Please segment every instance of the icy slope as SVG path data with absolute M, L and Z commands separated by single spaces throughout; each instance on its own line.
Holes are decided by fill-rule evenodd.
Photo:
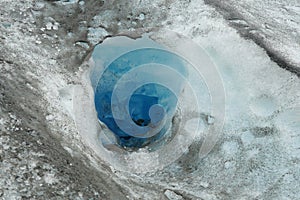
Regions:
M 214 151 L 206 158 L 198 161 L 197 154 L 197 145 L 191 147 L 190 152 L 177 163 L 159 174 L 155 174 L 146 179 L 154 184 L 159 184 L 175 191 L 186 198 L 219 199 L 296 199 L 300 196 L 296 188 L 300 186 L 297 182 L 299 176 L 300 118 L 300 94 L 299 90 L 300 82 L 297 76 L 280 68 L 267 56 L 266 52 L 250 40 L 244 40 L 234 29 L 227 27 L 227 22 L 218 15 L 215 10 L 198 2 L 193 1 L 189 4 L 174 3 L 170 11 L 169 22 L 167 27 L 189 36 L 205 48 L 216 62 L 224 81 L 227 98 L 226 103 L 227 110 L 223 136 Z
M 275 0 L 261 1 L 257 0 L 251 1 L 243 0 L 239 1 L 235 0 L 224 1 L 212 0 L 204 0 L 207 4 L 212 5 L 227 19 L 229 24 L 237 29 L 243 37 L 252 39 L 263 48 L 267 50 L 269 56 L 282 67 L 298 73 L 298 77 L 300 73 L 300 6 L 300 2 L 297 0 L 286 1 L 282 0 Z
M 276 63 L 272 62 L 264 50 L 252 41 L 242 38 L 215 9 L 201 1 L 104 1 L 72 1 L 68 3 L 54 3 L 54 1 L 16 1 L 0 0 L 0 123 L 0 199 L 18 199 L 22 197 L 41 199 L 177 199 L 299 199 L 300 143 L 299 123 L 300 81 L 296 75 L 279 67 Z M 80 66 L 93 44 L 107 36 L 129 29 L 133 30 L 144 26 L 161 26 L 178 32 L 191 38 L 205 49 L 214 60 L 223 78 L 227 97 L 225 126 L 221 138 L 211 153 L 204 159 L 198 160 L 198 152 L 200 144 L 196 142 L 182 158 L 163 170 L 150 174 L 131 174 L 118 171 L 108 166 L 84 143 L 77 130 L 72 115 L 72 93 L 75 84 L 81 84 L 79 75 L 89 67 L 85 65 Z M 279 50 L 289 63 L 299 63 L 297 52 L 296 37 L 292 37 L 287 30 L 298 28 L 297 13 L 290 11 L 285 15 L 277 14 L 282 12 L 274 5 L 287 6 L 284 2 L 277 1 L 267 12 L 258 8 L 258 1 L 241 1 L 248 4 L 245 8 L 237 2 L 231 6 L 240 5 L 237 9 L 259 16 L 260 23 L 268 22 L 274 33 L 269 32 L 262 28 L 262 32 L 280 44 Z M 284 23 L 284 16 L 290 16 L 296 23 Z M 146 152 L 144 166 L 149 165 Z M 298 9 L 293 3 L 291 10 Z M 259 37 L 259 31 L 252 34 Z M 248 22 L 256 22 L 252 17 Z M 277 30 L 284 32 L 277 35 Z M 270 47 L 277 45 L 270 42 Z M 278 38 L 283 38 L 282 43 Z

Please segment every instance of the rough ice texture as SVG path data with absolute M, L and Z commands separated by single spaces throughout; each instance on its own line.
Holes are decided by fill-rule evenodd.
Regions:
M 299 168 L 299 122 L 300 82 L 297 76 L 281 68 L 269 58 L 265 51 L 250 40 L 243 39 L 228 24 L 216 10 L 200 1 L 167 1 L 125 1 L 85 1 L 84 9 L 76 3 L 63 5 L 44 1 L 45 6 L 35 6 L 33 1 L 17 1 L 0 0 L 0 136 L 1 143 L 0 148 L 0 198 L 10 199 L 27 198 L 69 199 L 93 198 L 98 199 L 165 199 L 165 191 L 169 190 L 171 194 L 188 199 L 299 199 Z M 80 83 L 76 73 L 84 68 L 79 66 L 88 52 L 84 49 L 74 45 L 77 41 L 87 42 L 87 28 L 95 15 L 102 15 L 106 9 L 113 11 L 107 31 L 112 35 L 119 30 L 132 29 L 143 26 L 164 26 L 189 36 L 204 47 L 214 59 L 218 65 L 226 86 L 227 100 L 227 117 L 222 139 L 208 157 L 202 160 L 197 160 L 197 145 L 192 146 L 189 152 L 177 162 L 162 171 L 144 176 L 125 174 L 116 171 L 106 166 L 82 143 L 71 117 L 61 104 L 58 91 L 69 84 Z M 286 7 L 283 1 L 275 1 L 283 10 L 270 6 L 268 11 L 254 8 L 265 3 L 257 0 L 236 2 L 230 5 L 241 5 L 232 11 L 242 10 L 246 13 L 254 13 L 246 21 L 252 24 L 258 23 L 255 16 L 259 16 L 259 25 L 266 21 L 274 32 L 269 37 L 283 38 L 284 42 L 274 43 L 270 47 L 284 53 L 290 63 L 299 63 L 298 49 L 296 39 L 283 27 L 298 27 L 296 19 L 286 24 L 280 14 L 287 8 L 286 16 L 296 17 L 298 6 Z M 261 104 L 258 100 L 263 94 L 274 103 L 263 112 L 258 110 Z M 46 25 L 52 18 L 61 25 L 58 30 L 45 30 Z M 146 18 L 141 22 L 135 18 L 144 13 Z M 74 150 L 73 158 L 63 146 Z M 233 149 L 230 155 L 225 154 L 229 149 Z M 46 118 L 49 114 L 55 116 Z
M 214 6 L 228 20 L 228 24 L 237 29 L 242 36 L 253 40 L 260 46 L 265 49 L 273 61 L 277 62 L 278 65 L 300 75 L 300 6 L 299 0 L 284 1 L 286 0 L 273 0 L 261 1 L 231 0 L 222 2 L 215 0 L 205 0 L 206 3 Z

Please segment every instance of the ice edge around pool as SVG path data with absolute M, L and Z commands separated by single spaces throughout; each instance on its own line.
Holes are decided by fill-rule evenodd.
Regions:
M 82 85 L 75 88 L 73 107 L 76 124 L 80 133 L 84 140 L 85 144 L 93 150 L 100 158 L 116 169 L 134 172 L 140 172 L 155 171 L 164 167 L 173 162 L 186 152 L 187 152 L 189 147 L 196 138 L 201 139 L 204 131 L 209 126 L 205 121 L 203 113 L 211 113 L 210 92 L 209 94 L 207 83 L 189 66 L 186 72 L 184 68 L 175 70 L 184 77 L 188 75 L 188 83 L 175 85 L 180 86 L 177 92 L 181 98 L 174 101 L 167 101 L 167 103 L 171 103 L 169 108 L 163 101 L 159 102 L 157 97 L 153 98 L 157 93 L 162 92 L 163 96 L 175 90 L 167 88 L 161 91 L 159 86 L 169 86 L 164 80 L 157 88 L 147 82 L 146 87 L 132 87 L 131 90 L 136 93 L 136 99 L 129 98 L 129 110 L 131 110 L 130 105 L 131 100 L 131 107 L 145 101 L 144 100 L 146 94 L 147 98 L 146 107 L 138 107 L 137 111 L 142 111 L 149 114 L 142 117 L 139 112 L 130 114 L 130 119 L 138 126 L 144 128 L 151 123 L 160 122 L 164 119 L 167 111 L 172 110 L 170 117 L 167 117 L 169 125 L 162 127 L 163 134 L 157 136 L 145 138 L 138 136 L 136 141 L 132 142 L 128 145 L 120 143 L 118 136 L 113 132 L 113 128 L 109 128 L 110 124 L 99 120 L 99 108 L 105 108 L 100 106 L 97 111 L 97 90 L 107 92 L 101 88 L 108 89 L 110 87 L 99 87 L 99 83 L 105 74 L 105 71 L 113 62 L 117 67 L 119 58 L 125 55 L 135 57 L 138 55 L 140 58 L 147 51 L 152 50 L 164 52 L 170 50 L 155 42 L 146 35 L 135 40 L 124 36 L 120 36 L 107 39 L 101 44 L 96 46 L 88 63 L 90 67 L 83 75 Z M 158 109 L 156 111 L 157 116 L 150 118 L 151 112 L 146 112 L 153 106 Z M 176 62 L 178 66 L 190 65 L 184 59 L 179 62 Z M 103 86 L 109 81 L 114 80 L 108 78 L 112 75 L 107 73 L 107 78 L 102 81 Z M 152 68 L 159 67 L 149 61 Z M 132 144 L 137 145 L 135 150 L 132 151 Z M 155 70 L 145 71 L 149 73 L 155 73 Z M 157 42 L 161 38 L 156 35 Z M 137 53 L 131 55 L 127 52 L 132 52 Z M 106 115 L 110 115 L 113 113 L 104 113 Z M 124 84 L 129 79 L 124 79 Z M 150 148 L 142 148 L 152 146 L 150 144 L 154 145 Z M 202 91 L 196 94 L 195 91 Z M 112 71 L 117 68 L 112 67 Z M 129 76 L 126 78 L 133 78 Z M 169 133 L 175 132 L 176 134 Z

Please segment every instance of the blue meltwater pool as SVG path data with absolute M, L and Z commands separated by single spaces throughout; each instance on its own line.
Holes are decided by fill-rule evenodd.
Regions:
M 185 68 L 186 62 L 182 58 L 175 54 L 160 48 L 148 47 L 150 48 L 137 48 L 124 51 L 118 56 L 116 55 L 122 49 L 126 49 L 126 45 L 123 44 L 119 46 L 114 44 L 105 46 L 95 50 L 92 56 L 95 61 L 95 69 L 100 62 L 102 70 L 98 70 L 98 75 L 92 74 L 92 79 L 95 95 L 95 103 L 98 119 L 108 127 L 114 135 L 118 144 L 123 147 L 139 148 L 144 146 L 163 137 L 172 125 L 172 118 L 176 111 L 178 100 L 177 96 L 183 88 L 183 84 L 182 79 L 175 77 L 180 76 L 187 76 L 187 71 Z M 110 52 L 114 56 L 109 56 Z M 104 50 L 107 46 L 107 51 Z

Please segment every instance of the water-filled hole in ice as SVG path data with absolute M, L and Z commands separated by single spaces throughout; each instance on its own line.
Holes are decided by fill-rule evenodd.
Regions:
M 172 80 L 169 74 L 164 74 L 163 71 L 152 71 L 155 64 L 168 67 L 180 74 L 185 75 L 186 71 L 183 60 L 178 56 L 165 50 L 153 48 L 144 48 L 131 51 L 121 55 L 105 66 L 101 66 L 105 69 L 100 73 L 98 82 L 95 85 L 95 105 L 98 115 L 98 119 L 102 122 L 113 132 L 119 146 L 126 147 L 139 148 L 156 141 L 163 137 L 171 126 L 171 122 L 176 110 L 178 100 L 176 94 L 167 87 L 159 82 L 164 82 L 164 78 L 174 81 L 174 85 L 179 87 L 174 90 L 180 91 L 182 83 L 178 80 Z M 128 88 L 137 88 L 124 99 L 120 98 L 116 102 L 112 99 L 114 91 L 119 98 L 119 93 L 126 93 L 126 91 L 115 92 L 117 84 L 126 84 L 125 90 Z M 130 127 L 135 125 L 149 129 L 145 134 L 152 130 L 156 132 L 150 137 L 145 137 L 139 134 L 140 138 L 135 136 L 135 130 Z M 143 69 L 133 79 L 120 81 L 124 76 L 137 68 Z M 97 51 L 93 55 L 93 60 L 102 59 L 110 56 L 101 54 L 97 55 Z M 113 112 L 114 106 L 118 106 L 117 111 L 118 117 L 114 116 Z M 149 78 L 152 81 L 141 85 L 141 81 Z M 129 112 L 129 119 L 124 113 Z M 102 64 L 108 61 L 102 60 Z M 107 54 L 112 51 L 107 51 Z
M 83 73 L 82 86 L 78 86 L 78 90 L 74 99 L 75 120 L 80 133 L 88 146 L 96 152 L 98 156 L 118 170 L 142 173 L 159 170 L 173 162 L 185 154 L 193 143 L 203 140 L 205 151 L 198 153 L 201 157 L 206 155 L 214 144 L 209 129 L 213 127 L 213 133 L 219 133 L 217 125 L 223 108 L 211 97 L 217 95 L 219 100 L 222 89 L 219 85 L 214 66 L 201 47 L 195 44 L 189 39 L 168 31 L 162 31 L 143 34 L 141 38 L 133 39 L 123 36 L 109 38 L 99 45 L 95 46 L 91 56 L 88 61 L 89 69 Z M 151 134 L 141 138 L 139 134 L 127 134 L 128 128 L 133 128 L 139 131 L 150 129 Z M 207 124 L 206 115 L 212 116 L 215 120 L 212 124 Z M 114 68 L 109 68 L 123 59 L 126 62 Z M 149 52 L 153 52 L 152 59 L 143 59 Z M 146 109 L 133 102 L 146 102 Z M 117 134 L 111 129 L 122 130 L 124 135 Z M 109 120 L 105 123 L 100 120 L 101 114 Z M 130 111 L 137 106 L 137 111 L 143 111 L 142 113 Z M 146 97 L 147 101 L 138 101 L 140 97 Z M 130 55 L 133 59 L 128 62 Z M 122 144 L 120 138 L 124 140 Z

